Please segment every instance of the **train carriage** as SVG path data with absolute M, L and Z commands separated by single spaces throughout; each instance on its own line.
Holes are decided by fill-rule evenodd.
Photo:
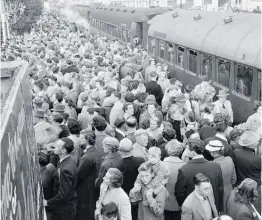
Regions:
M 134 39 L 138 39 L 139 42 L 145 47 L 147 44 L 147 34 L 149 26 L 147 22 L 151 19 L 156 15 L 167 11 L 172 9 L 166 8 L 162 8 L 158 7 L 154 8 L 135 8 L 121 7 L 109 6 L 93 5 L 88 7 L 84 7 L 79 5 L 78 8 L 83 8 L 77 11 L 86 11 L 87 17 L 90 23 L 92 33 L 98 31 L 110 37 L 116 38 L 123 43 L 129 43 L 134 44 Z M 85 8 L 85 10 L 82 9 Z
M 245 121 L 249 115 L 253 114 L 253 104 L 254 100 L 261 100 L 261 23 L 260 16 L 253 14 L 239 14 L 211 12 L 200 12 L 180 10 L 179 10 L 158 15 L 148 22 L 150 25 L 148 33 L 148 50 L 151 56 L 155 57 L 160 62 L 167 62 L 174 77 L 182 81 L 186 84 L 196 85 L 200 82 L 203 75 L 209 75 L 213 85 L 217 90 L 223 88 L 228 89 L 230 94 L 228 98 L 232 103 L 234 114 L 235 122 L 238 123 Z

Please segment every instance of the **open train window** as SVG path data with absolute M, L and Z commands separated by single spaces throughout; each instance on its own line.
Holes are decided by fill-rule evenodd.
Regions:
M 166 58 L 164 57 L 165 51 L 165 42 L 161 40 L 159 40 L 159 45 L 158 56 L 162 59 Z
M 221 85 L 225 87 L 229 88 L 229 84 L 230 72 L 231 65 L 230 61 L 229 61 L 222 59 L 218 59 L 217 68 L 217 82 Z
M 235 91 L 238 93 L 247 97 L 250 97 L 251 95 L 252 88 L 253 74 L 252 68 L 249 67 L 244 65 L 237 64 L 235 68 Z
M 261 87 L 261 82 L 262 84 L 261 80 L 262 80 L 261 74 L 261 70 L 259 70 L 257 71 L 258 75 L 258 100 L 261 101 L 262 101 L 261 99 L 262 97 L 261 98 L 262 93 L 261 95 L 262 92 Z
M 212 69 L 212 56 L 207 54 L 205 54 L 203 53 L 201 57 L 201 69 L 200 74 L 201 72 L 201 79 L 204 76 L 208 76 L 209 78 L 210 79 L 211 79 Z
M 197 58 L 198 52 L 194 50 L 189 49 L 187 52 L 188 58 L 188 70 L 193 73 L 197 73 Z
M 167 47 L 168 45 L 167 56 L 167 60 L 171 63 L 173 63 L 174 51 L 174 45 L 169 43 L 168 43 Z
M 181 67 L 184 68 L 184 62 L 185 48 L 180 46 L 177 46 L 177 57 L 176 64 Z

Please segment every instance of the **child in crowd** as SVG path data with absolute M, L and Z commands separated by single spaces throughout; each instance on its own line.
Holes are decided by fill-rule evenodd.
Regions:
M 148 161 L 144 163 L 141 166 L 144 164 L 147 166 L 151 166 L 153 170 L 154 174 L 152 181 L 147 185 L 147 189 L 153 189 L 155 194 L 158 194 L 158 191 L 167 183 L 169 175 L 169 171 L 167 167 L 165 166 L 161 160 L 161 151 L 159 148 L 155 147 L 151 147 L 148 151 Z M 141 201 L 142 199 L 141 189 L 143 185 L 139 174 L 132 190 L 133 195 L 130 202 L 134 202 L 131 200 L 137 201 Z M 147 205 L 148 201 L 143 201 L 143 205 Z
M 117 220 L 118 216 L 118 210 L 117 205 L 113 202 L 111 202 L 102 207 L 101 212 L 102 220 Z

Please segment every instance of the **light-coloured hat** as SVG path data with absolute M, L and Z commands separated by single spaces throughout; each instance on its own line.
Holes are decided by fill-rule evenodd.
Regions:
M 224 146 L 221 141 L 215 140 L 211 141 L 208 141 L 210 142 L 206 145 L 205 149 L 211 152 L 218 151 L 224 149 Z
M 219 92 L 217 96 L 218 97 L 223 97 L 229 95 L 227 91 L 228 90 L 219 90 Z
M 250 147 L 254 147 L 251 145 L 257 144 L 260 139 L 260 138 L 255 132 L 249 131 L 245 131 L 240 137 L 238 141 L 238 144 L 242 146 Z

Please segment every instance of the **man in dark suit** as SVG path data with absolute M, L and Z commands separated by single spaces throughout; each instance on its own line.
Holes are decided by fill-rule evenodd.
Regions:
M 196 174 L 201 173 L 208 177 L 213 187 L 213 191 L 216 205 L 218 212 L 223 212 L 223 199 L 224 187 L 223 182 L 222 171 L 220 165 L 216 163 L 207 161 L 202 154 L 205 148 L 203 141 L 196 139 L 189 139 L 188 142 L 189 148 L 192 153 L 193 157 L 190 161 L 179 169 L 177 181 L 175 187 L 175 195 L 177 199 L 178 204 L 181 206 L 189 194 L 193 192 L 195 187 L 194 184 L 194 178 Z
M 101 156 L 97 150 L 96 145 L 95 147 L 96 137 L 94 131 L 88 131 L 85 133 L 81 134 L 81 144 L 85 146 L 85 150 L 83 155 L 80 159 L 79 165 L 77 171 L 77 196 L 78 194 L 77 211 L 76 220 L 80 220 L 87 219 L 94 220 L 94 214 L 96 206 L 97 197 L 95 187 L 95 181 L 97 177 L 98 171 L 98 161 L 100 160 Z
M 74 143 L 71 139 L 67 138 L 62 138 L 56 142 L 55 146 L 54 153 L 59 156 L 60 159 L 57 167 L 59 176 L 59 186 L 58 193 L 52 198 L 44 201 L 44 205 L 50 207 L 54 212 L 54 220 L 74 220 L 76 213 L 76 201 L 77 195 L 76 191 L 77 183 L 77 167 L 75 161 L 71 158 L 70 154 L 74 149 Z
M 129 195 L 130 190 L 134 187 L 134 184 L 138 175 L 138 169 L 141 164 L 145 162 L 144 158 L 138 157 L 134 157 L 132 152 L 133 148 L 132 143 L 128 138 L 125 138 L 121 140 L 119 149 L 121 153 L 123 159 L 122 163 L 123 179 L 122 189 Z M 136 205 L 132 205 L 131 209 L 132 215 L 132 220 L 136 220 L 137 218 L 137 207 Z
M 161 103 L 163 98 L 163 94 L 161 86 L 157 83 L 157 73 L 153 71 L 153 72 L 150 73 L 151 79 L 151 81 L 146 84 L 146 92 L 150 94 L 150 95 L 154 95 L 156 99 L 157 104 L 160 106 L 161 106 Z
M 120 119 L 119 117 L 118 120 L 117 118 L 114 124 L 116 128 L 115 129 L 115 138 L 120 142 L 124 137 L 125 139 L 125 131 L 126 133 L 125 124 L 125 119 L 123 118 Z

